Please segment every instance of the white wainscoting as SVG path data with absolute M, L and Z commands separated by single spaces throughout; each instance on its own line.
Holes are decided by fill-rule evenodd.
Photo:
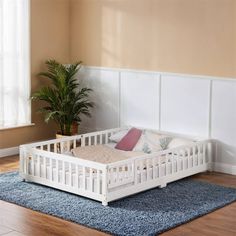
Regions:
M 235 174 L 236 160 L 236 79 L 211 77 L 207 76 L 187 75 L 159 72 L 130 70 L 94 67 L 86 67 L 80 72 L 79 77 L 83 84 L 95 89 L 92 98 L 96 107 L 93 111 L 93 118 L 83 123 L 81 128 L 84 132 L 94 130 L 101 130 L 107 128 L 112 128 L 123 125 L 132 125 L 151 128 L 163 131 L 174 132 L 194 136 L 199 136 L 216 140 L 216 148 L 214 152 L 215 170 L 233 174 Z
M 222 81 L 214 81 L 212 89 L 212 114 L 211 131 L 211 135 L 214 139 L 218 140 L 217 147 L 217 151 L 216 162 L 222 162 L 222 157 L 224 158 L 224 162 L 231 165 L 236 164 L 236 82 Z
M 120 122 L 121 126 L 128 124 L 131 124 L 135 126 L 159 129 L 159 99 L 160 95 L 159 93 L 160 79 L 160 75 L 151 73 L 120 72 Z
M 208 123 L 209 119 L 209 106 L 210 80 L 202 80 L 195 78 L 180 76 L 174 76 L 162 75 L 161 100 L 161 129 L 166 131 L 196 136 L 208 137 L 209 127 Z
M 81 78 L 81 84 L 93 89 L 91 100 L 94 102 L 95 106 L 93 110 L 93 114 L 92 118 L 88 119 L 82 119 L 85 121 L 81 125 L 83 132 L 87 131 L 96 130 L 102 130 L 108 128 L 112 128 L 120 126 L 120 114 L 119 110 L 120 108 L 119 89 L 120 85 L 119 73 L 114 71 L 95 69 L 86 68 L 82 70 L 79 78 Z

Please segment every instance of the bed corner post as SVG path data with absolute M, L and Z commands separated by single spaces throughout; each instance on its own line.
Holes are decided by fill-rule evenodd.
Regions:
M 25 176 L 25 149 L 23 145 L 22 144 L 19 148 L 20 160 L 19 175 L 21 176 L 23 182 L 24 182 L 26 181 Z
M 161 183 L 162 184 L 158 187 L 160 188 L 164 188 L 168 185 L 166 184 L 168 183 L 165 182 Z
M 102 193 L 103 197 L 102 204 L 104 206 L 108 206 L 107 196 L 108 194 L 108 165 L 105 165 L 105 167 L 103 171 L 103 177 L 102 184 L 103 182 L 102 189 Z

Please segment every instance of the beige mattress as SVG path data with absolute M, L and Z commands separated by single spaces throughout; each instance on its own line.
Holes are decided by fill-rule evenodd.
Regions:
M 139 156 L 145 154 L 142 152 L 128 151 L 124 151 L 113 148 L 106 145 L 97 145 L 95 146 L 91 146 L 79 147 L 71 150 L 74 156 L 87 160 L 88 160 L 105 164 L 113 163 L 118 161 L 125 160 L 129 158 Z

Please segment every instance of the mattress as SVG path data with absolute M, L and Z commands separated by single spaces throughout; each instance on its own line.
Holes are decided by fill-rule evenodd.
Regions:
M 115 162 L 128 159 L 132 157 L 135 157 L 140 156 L 145 154 L 143 152 L 133 151 L 125 151 L 119 150 L 114 148 L 112 144 L 108 144 L 110 145 L 103 145 L 89 146 L 79 147 L 71 150 L 71 151 L 75 157 L 79 157 L 79 158 L 96 162 L 104 164 L 114 163 Z

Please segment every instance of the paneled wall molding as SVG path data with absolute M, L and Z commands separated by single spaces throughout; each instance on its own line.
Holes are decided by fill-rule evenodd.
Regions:
M 87 131 L 98 130 L 126 125 L 131 125 L 150 128 L 166 132 L 180 133 L 186 135 L 213 139 L 218 141 L 217 148 L 214 159 L 217 170 L 226 170 L 232 174 L 235 172 L 221 166 L 236 166 L 236 78 L 229 78 L 198 75 L 193 75 L 163 72 L 138 70 L 97 67 L 88 66 L 83 68 L 80 73 L 79 77 L 84 85 L 91 87 L 94 91 L 92 99 L 96 104 L 91 121 L 87 119 L 80 125 L 82 129 Z
M 98 70 L 118 72 L 131 72 L 136 73 L 136 72 L 140 73 L 153 74 L 158 74 L 162 76 L 169 76 L 184 77 L 191 78 L 212 80 L 212 81 L 216 80 L 232 82 L 236 82 L 236 77 L 228 77 L 214 76 L 202 75 L 188 74 L 180 73 L 168 72 L 160 71 L 142 70 L 133 69 L 119 68 L 108 67 L 90 66 L 84 66 L 84 69 L 93 70 Z

